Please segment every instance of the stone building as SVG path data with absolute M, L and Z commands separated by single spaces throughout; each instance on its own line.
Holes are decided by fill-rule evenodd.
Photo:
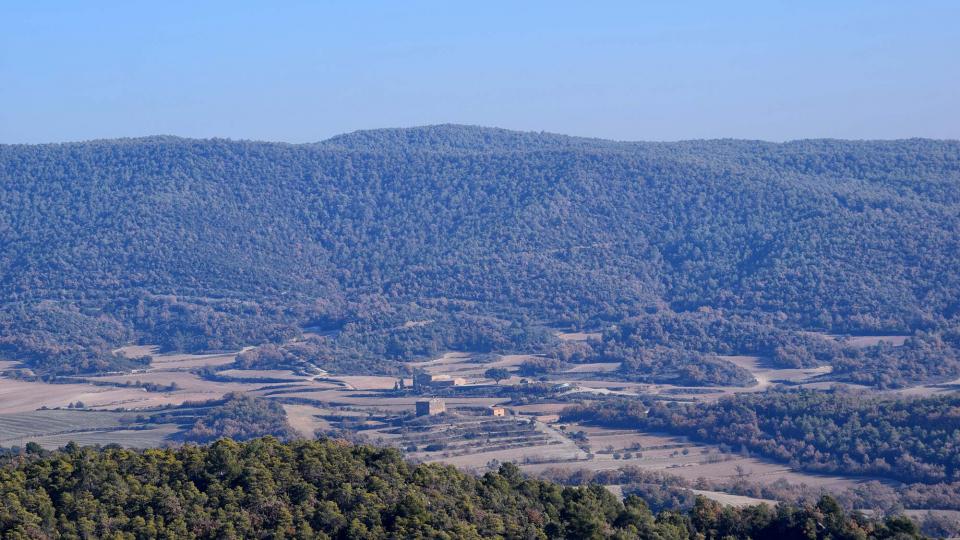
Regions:
M 416 416 L 431 416 L 441 414 L 446 412 L 444 400 L 437 398 L 426 400 L 420 400 L 416 402 Z
M 466 379 L 458 377 L 454 378 L 448 375 L 442 374 L 431 374 L 421 372 L 414 375 L 414 386 L 415 390 L 435 388 L 442 388 L 454 386 L 461 386 L 466 384 Z

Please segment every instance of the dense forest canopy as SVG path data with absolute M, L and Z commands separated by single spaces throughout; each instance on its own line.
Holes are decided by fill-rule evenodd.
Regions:
M 947 483 L 954 489 L 960 484 L 960 395 L 954 394 L 924 398 L 880 398 L 842 391 L 823 392 L 803 390 L 741 394 L 712 403 L 687 404 L 617 400 L 570 407 L 563 412 L 561 419 L 684 434 L 700 440 L 722 443 L 736 449 L 744 448 L 809 471 L 878 476 L 925 484 Z
M 534 329 L 547 325 L 599 327 L 656 312 L 691 313 L 701 309 L 772 328 L 847 333 L 950 333 L 960 308 L 960 142 L 915 140 L 868 142 L 817 140 L 779 144 L 728 140 L 669 143 L 626 143 L 460 126 L 435 127 L 359 132 L 308 145 L 161 137 L 0 148 L 0 350 L 51 373 L 130 368 L 130 361 L 109 354 L 113 346 L 135 340 L 161 344 L 165 350 L 212 350 L 288 340 L 306 327 L 346 330 L 348 342 L 332 347 L 344 355 L 375 349 L 382 358 L 404 358 L 446 347 L 477 345 L 482 350 L 543 349 L 543 340 Z M 713 368 L 690 376 L 705 381 L 743 380 L 743 374 L 703 356 Z M 667 351 L 657 358 L 687 359 L 718 352 L 691 340 L 682 351 Z M 430 320 L 441 330 L 408 330 L 404 320 Z M 622 355 L 634 346 L 621 340 L 596 353 Z M 807 354 L 786 349 L 784 363 L 807 363 Z M 463 322 L 490 330 L 466 336 Z M 942 374 L 926 367 L 917 378 Z M 782 344 L 802 346 L 791 336 Z
M 835 500 L 824 496 L 816 505 L 731 508 L 700 498 L 689 512 L 662 511 L 655 517 L 641 498 L 631 496 L 622 501 L 602 486 L 569 487 L 525 477 L 511 463 L 478 478 L 441 465 L 411 465 L 395 450 L 356 446 L 329 440 L 282 444 L 268 437 L 244 443 L 222 440 L 210 445 L 140 451 L 84 448 L 71 444 L 54 454 L 33 446 L 0 458 L 0 533 L 5 538 L 313 538 L 357 539 L 404 538 L 468 539 L 489 538 L 544 539 L 593 539 L 852 538 L 921 538 L 916 525 L 905 517 L 893 517 L 881 522 L 845 514 Z
M 196 420 L 193 426 L 181 436 L 184 440 L 198 442 L 208 442 L 222 438 L 228 438 L 241 441 L 260 436 L 269 435 L 282 440 L 297 438 L 296 433 L 289 424 L 282 405 L 275 401 L 261 399 L 238 393 L 231 393 L 224 396 L 221 401 L 206 411 L 204 415 Z

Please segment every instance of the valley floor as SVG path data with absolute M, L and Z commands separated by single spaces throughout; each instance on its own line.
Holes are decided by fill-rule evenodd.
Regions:
M 759 383 L 750 387 L 691 388 L 668 385 L 622 382 L 610 376 L 618 364 L 581 364 L 550 376 L 549 383 L 557 389 L 549 399 L 512 399 L 500 392 L 501 385 L 520 384 L 523 378 L 515 372 L 528 355 L 503 356 L 491 363 L 480 363 L 470 353 L 454 352 L 409 366 L 430 374 L 464 379 L 465 384 L 441 392 L 448 414 L 410 423 L 415 403 L 424 396 L 395 390 L 396 378 L 375 376 L 302 375 L 286 370 L 219 370 L 220 381 L 204 378 L 198 369 L 230 365 L 237 353 L 199 355 L 158 353 L 154 347 L 132 346 L 119 351 L 133 356 L 151 353 L 153 361 L 143 372 L 89 377 L 83 382 L 51 384 L 0 377 L 0 446 L 21 446 L 32 440 L 52 449 L 72 440 L 80 444 L 118 444 L 135 448 L 174 444 L 175 436 L 185 426 L 149 422 L 149 417 L 161 410 L 219 398 L 233 391 L 281 402 L 292 427 L 305 437 L 328 432 L 369 442 L 400 447 L 414 460 L 445 463 L 481 472 L 500 462 L 513 461 L 532 474 L 579 470 L 596 472 L 631 467 L 662 472 L 691 481 L 727 482 L 741 480 L 768 486 L 785 482 L 838 492 L 870 481 L 866 478 L 811 474 L 735 449 L 695 442 L 673 435 L 558 423 L 558 412 L 573 402 L 603 395 L 650 396 L 665 400 L 694 401 L 714 400 L 738 392 L 760 392 L 779 384 L 818 387 L 828 383 L 813 382 L 830 368 L 774 369 L 756 357 L 726 357 L 752 373 Z M 511 378 L 498 384 L 484 378 L 483 372 L 493 366 L 511 370 Z M 704 490 L 704 494 L 727 504 L 742 504 L 746 498 Z M 945 384 L 913 389 L 904 393 L 934 393 L 954 390 Z M 489 414 L 491 405 L 504 405 L 507 415 L 499 418 Z M 593 333 L 564 334 L 566 340 L 594 339 Z

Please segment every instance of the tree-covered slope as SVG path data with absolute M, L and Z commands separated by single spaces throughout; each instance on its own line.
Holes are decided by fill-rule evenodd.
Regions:
M 960 395 L 954 394 L 920 398 L 879 398 L 837 391 L 823 392 L 803 390 L 738 395 L 712 403 L 687 404 L 617 400 L 570 407 L 562 413 L 563 420 L 670 432 L 750 450 L 810 471 L 887 477 L 909 482 L 929 484 L 960 482 Z
M 642 500 L 631 496 L 622 502 L 602 486 L 568 487 L 523 477 L 513 464 L 478 478 L 441 465 L 410 465 L 394 450 L 352 446 L 338 441 L 300 441 L 284 445 L 269 438 L 240 443 L 224 439 L 211 445 L 139 451 L 69 447 L 50 455 L 35 447 L 0 459 L 0 533 L 5 538 L 399 538 L 469 539 L 474 538 L 558 539 L 817 538 L 920 538 L 916 526 L 906 518 L 892 518 L 880 523 L 845 514 L 835 501 L 824 496 L 816 506 L 732 509 L 702 499 L 687 513 L 663 511 L 655 517 Z
M 704 306 L 749 316 L 762 314 L 786 326 L 836 331 L 903 332 L 937 327 L 960 310 L 960 142 L 920 140 L 879 142 L 805 141 L 781 144 L 729 140 L 674 143 L 625 143 L 459 126 L 357 132 L 316 144 L 301 145 L 162 137 L 37 146 L 0 146 L 0 345 L 35 357 L 108 347 L 133 335 L 174 348 L 219 348 L 280 339 L 307 324 L 336 325 L 398 310 L 423 309 L 498 317 L 521 324 L 615 321 L 656 309 L 690 310 Z M 67 322 L 80 337 L 64 339 L 44 333 L 51 319 Z

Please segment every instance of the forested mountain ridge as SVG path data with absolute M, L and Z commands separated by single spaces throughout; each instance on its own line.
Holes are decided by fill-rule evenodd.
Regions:
M 97 367 L 110 347 L 133 338 L 185 350 L 219 349 L 285 339 L 309 324 L 341 328 L 347 323 L 386 328 L 424 310 L 436 321 L 449 316 L 498 319 L 514 334 L 540 324 L 603 326 L 652 311 L 688 312 L 704 307 L 789 328 L 868 333 L 942 332 L 956 324 L 960 300 L 960 142 L 917 140 L 861 142 L 818 140 L 779 144 L 730 140 L 669 143 L 626 143 L 461 126 L 432 127 L 360 132 L 306 145 L 160 137 L 35 146 L 0 145 L 0 343 L 8 353 L 34 359 L 56 357 Z

